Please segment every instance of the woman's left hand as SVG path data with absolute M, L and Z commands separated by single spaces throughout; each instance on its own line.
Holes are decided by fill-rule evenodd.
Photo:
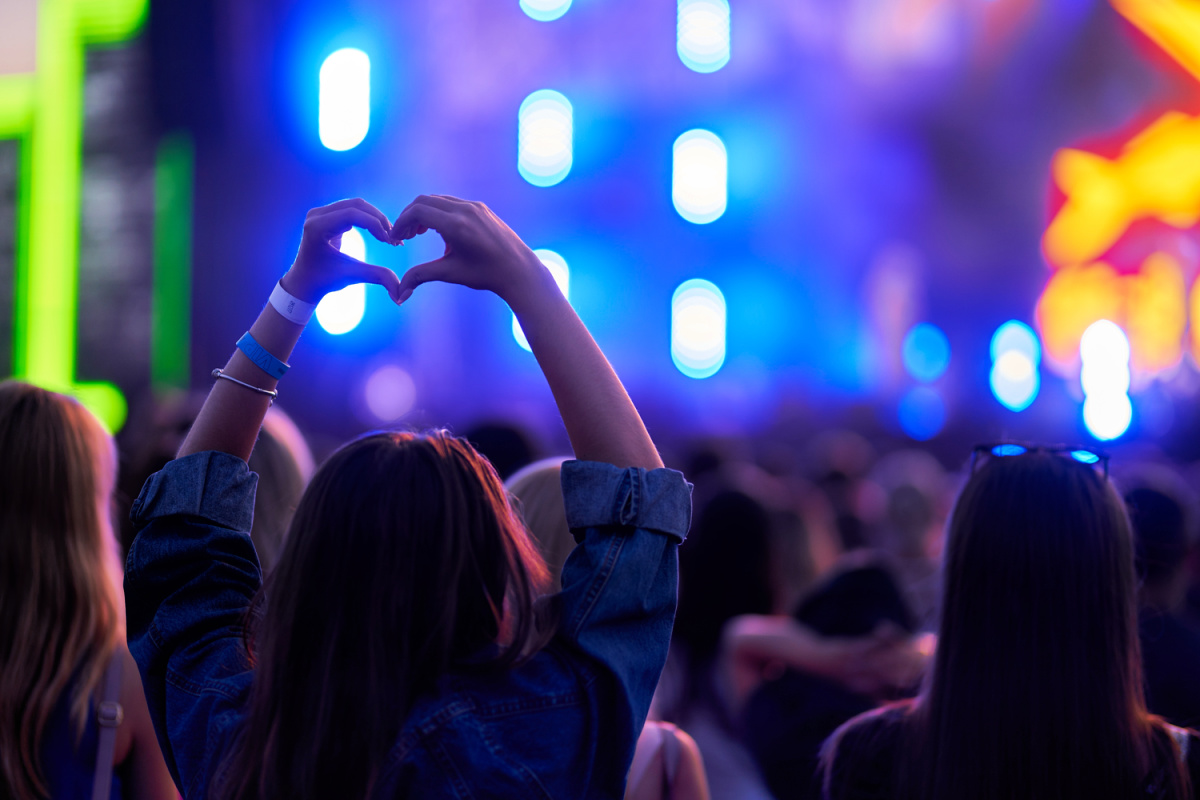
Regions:
M 281 281 L 284 290 L 303 301 L 316 304 L 327 294 L 357 283 L 372 283 L 385 287 L 394 302 L 399 302 L 401 282 L 392 270 L 360 261 L 340 252 L 341 236 L 355 226 L 370 232 L 379 241 L 392 245 L 391 225 L 385 214 L 361 198 L 340 201 L 308 211 L 304 225 L 302 239 L 296 259 Z

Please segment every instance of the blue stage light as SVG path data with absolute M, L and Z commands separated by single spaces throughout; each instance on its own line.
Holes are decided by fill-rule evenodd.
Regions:
M 573 161 L 573 107 L 564 95 L 552 90 L 542 90 L 531 93 L 521 104 L 518 116 L 518 168 L 521 175 L 531 184 L 541 187 L 549 187 L 561 182 L 570 171 Z
M 688 68 L 701 73 L 710 73 L 719 70 L 729 62 L 731 50 L 730 11 L 728 0 L 679 0 L 677 11 L 677 51 L 681 60 Z
M 945 424 L 946 412 L 944 403 L 939 393 L 931 387 L 920 386 L 912 389 L 901 399 L 898 411 L 901 428 L 910 438 L 920 441 L 926 441 L 937 435 Z
M 572 0 L 520 0 L 520 8 L 530 17 L 539 21 L 553 21 L 563 16 L 571 8 Z
M 1096 396 L 1090 396 L 1085 399 L 1083 410 L 1084 421 L 1090 433 L 1100 440 L 1112 440 L 1120 437 L 1126 432 L 1132 422 L 1132 406 L 1129 396 L 1123 393 L 1115 393 Z
M 937 327 L 929 323 L 919 323 L 909 331 L 902 343 L 902 359 L 906 370 L 916 380 L 926 383 L 932 382 L 944 374 L 950 362 L 950 346 L 946 335 Z
M 695 129 L 682 134 L 674 143 L 673 156 L 672 198 L 675 208 L 684 219 L 697 224 L 709 223 L 724 215 L 727 203 L 727 151 L 721 139 L 707 130 Z
M 1023 351 L 1009 350 L 1003 353 L 994 361 L 990 374 L 990 390 L 1001 404 L 1013 411 L 1019 412 L 1029 407 L 1037 396 L 1040 388 L 1040 378 L 1037 367 Z
M 320 301 L 315 312 L 317 320 L 323 329 L 332 334 L 339 335 L 352 331 L 361 321 L 365 311 L 366 289 L 365 284 L 355 284 L 341 290 L 328 294 Z M 350 229 L 342 235 L 340 250 L 344 254 L 361 261 L 366 261 L 366 248 L 365 241 L 357 229 Z
M 1081 383 L 1085 396 L 1083 415 L 1085 424 L 1091 434 L 1102 441 L 1120 438 L 1128 429 L 1132 420 L 1132 405 L 1128 395 L 1131 379 L 1129 362 L 1131 352 L 1127 335 L 1119 326 L 1108 320 L 1100 320 L 1088 327 L 1080 340 Z
M 568 264 L 562 256 L 552 250 L 544 249 L 540 249 L 533 251 L 548 269 L 563 295 L 569 299 L 569 293 L 570 273 Z M 513 314 L 512 323 L 512 330 L 514 338 L 523 349 L 530 352 L 531 348 L 515 314 Z
M 1004 353 L 1013 351 L 1023 354 L 1035 367 L 1041 362 L 1041 346 L 1036 333 L 1025 323 L 1015 320 L 1011 320 L 998 327 L 991 340 L 990 351 L 992 361 L 998 361 Z
M 353 48 L 344 48 L 334 52 L 326 58 L 319 72 L 319 134 L 322 144 L 329 149 L 337 151 L 350 150 L 362 142 L 368 132 L 370 123 L 370 59 L 363 51 Z
M 720 290 L 709 281 L 694 279 L 682 283 L 675 291 L 672 299 L 671 354 L 676 367 L 686 376 L 698 379 L 709 377 L 719 371 L 725 359 L 726 351 L 726 302 Z

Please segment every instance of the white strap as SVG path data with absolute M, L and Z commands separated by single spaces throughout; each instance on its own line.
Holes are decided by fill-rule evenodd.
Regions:
M 97 720 L 100 727 L 92 796 L 92 800 L 109 800 L 112 782 L 113 764 L 117 727 L 123 722 L 123 709 L 119 702 L 121 678 L 121 656 L 118 652 L 113 655 L 106 672 L 103 690 L 96 711 Z
M 317 304 L 305 302 L 288 293 L 278 281 L 269 299 L 270 305 L 283 316 L 292 322 L 303 326 L 309 322 Z

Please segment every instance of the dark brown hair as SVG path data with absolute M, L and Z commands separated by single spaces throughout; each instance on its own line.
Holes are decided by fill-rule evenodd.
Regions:
M 932 800 L 1039 798 L 1143 797 L 1148 778 L 1166 790 L 1162 797 L 1188 798 L 1188 780 L 1178 750 L 1159 719 L 1146 713 L 1136 618 L 1136 589 L 1130 526 L 1120 496 L 1101 474 L 1067 456 L 1040 451 L 987 460 L 962 490 L 948 528 L 942 615 L 934 666 L 906 724 L 897 765 L 898 797 Z
M 416 697 L 433 690 L 436 682 L 456 661 L 484 653 L 484 668 L 507 669 L 533 654 L 550 634 L 538 599 L 547 581 L 546 567 L 513 511 L 492 467 L 466 442 L 437 431 L 431 434 L 383 433 L 366 436 L 341 448 L 318 470 L 300 502 L 248 645 L 255 669 L 247 717 L 212 790 L 220 798 L 312 798 L 365 796 Z

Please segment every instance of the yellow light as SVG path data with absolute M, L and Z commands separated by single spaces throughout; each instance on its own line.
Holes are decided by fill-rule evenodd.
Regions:
M 1196 78 L 1200 80 L 1200 5 L 1193 0 L 1112 0 L 1113 7 L 1141 30 Z
M 1133 222 L 1147 218 L 1157 219 L 1179 228 L 1190 228 L 1200 221 L 1200 119 L 1170 111 L 1126 145 L 1117 160 L 1110 160 L 1078 150 L 1062 150 L 1055 156 L 1052 167 L 1054 179 L 1068 199 L 1047 229 L 1043 243 L 1046 256 L 1053 265 L 1062 266 L 1084 263 L 1100 256 L 1115 244 Z
M 1155 374 L 1176 365 L 1182 357 L 1182 341 L 1187 326 L 1186 287 L 1181 267 L 1170 255 L 1156 252 L 1144 262 L 1139 273 L 1123 278 L 1126 303 L 1125 328 L 1132 346 L 1132 367 L 1136 373 Z
M 1071 374 L 1078 366 L 1079 343 L 1084 331 L 1095 322 L 1102 319 L 1120 320 L 1123 305 L 1121 279 L 1112 267 L 1103 263 L 1060 269 L 1049 281 L 1037 306 L 1036 315 L 1047 363 L 1061 374 Z

